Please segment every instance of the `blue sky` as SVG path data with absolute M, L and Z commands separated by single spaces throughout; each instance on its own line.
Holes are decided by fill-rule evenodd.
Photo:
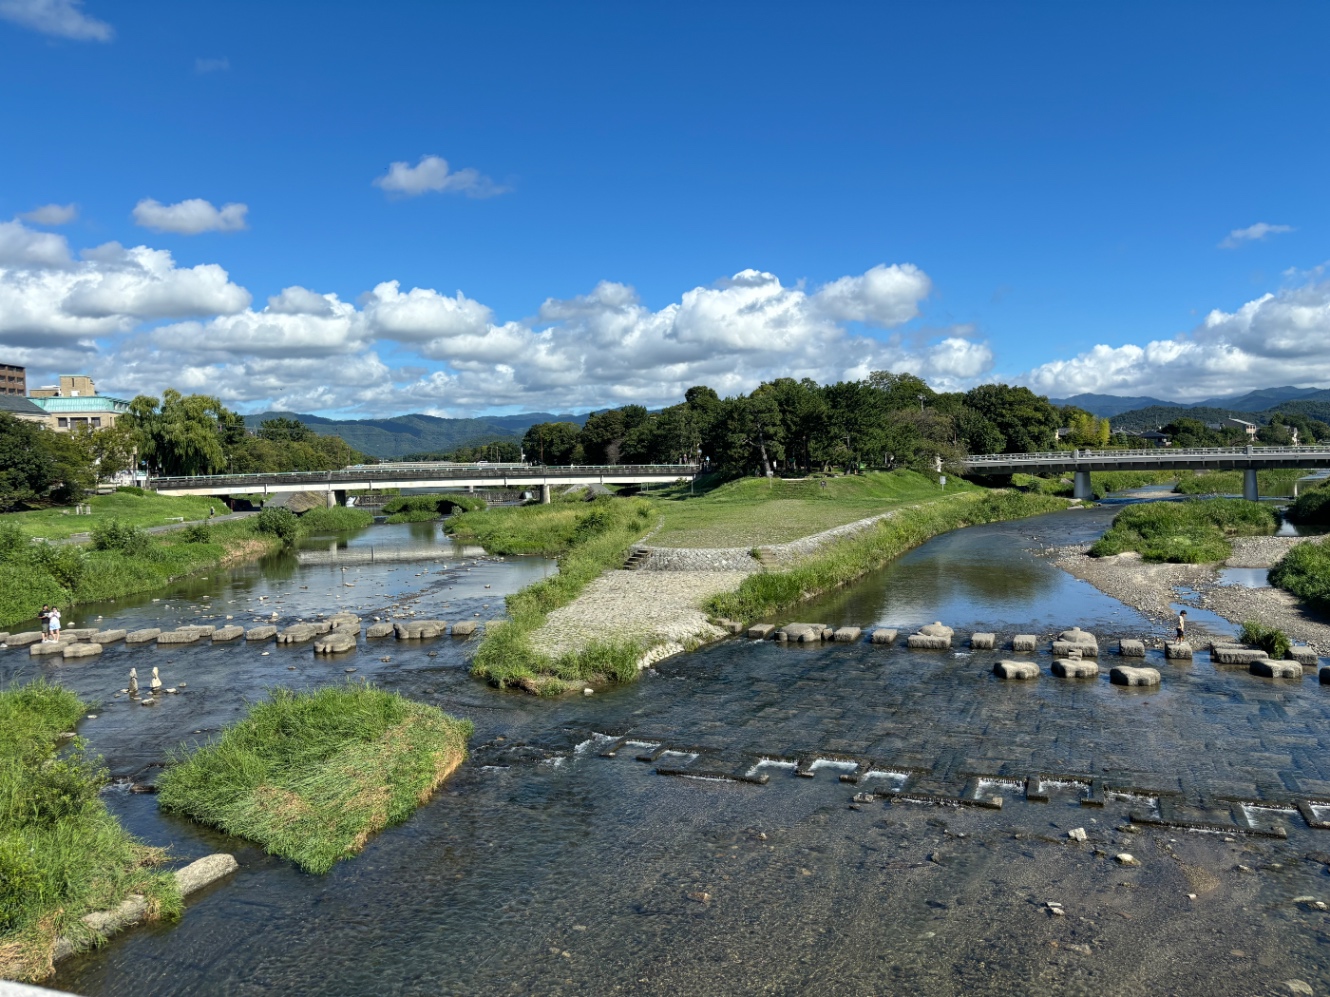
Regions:
M 1085 390 L 1189 399 L 1277 384 L 1330 385 L 1326 93 L 1330 93 L 1325 4 L 769 4 L 113 3 L 108 0 L 0 0 L 0 339 L 0 354 L 29 364 L 37 381 L 58 371 L 90 370 L 104 391 L 208 390 L 244 411 L 274 406 L 341 414 L 588 409 L 628 401 L 667 404 L 696 382 L 735 392 L 784 373 L 833 381 L 884 367 L 918 372 L 945 389 L 1002 378 L 1060 396 Z

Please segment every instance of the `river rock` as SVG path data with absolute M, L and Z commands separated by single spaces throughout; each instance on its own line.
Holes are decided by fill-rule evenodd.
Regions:
M 1165 644 L 1165 658 L 1175 660 L 1189 660 L 1193 658 L 1193 649 L 1188 643 L 1182 642 L 1169 642 Z
M 91 639 L 92 641 L 103 645 L 120 641 L 125 640 L 128 632 L 124 629 L 113 629 L 96 632 Z
M 184 644 L 196 642 L 201 639 L 202 636 L 190 630 L 176 630 L 159 633 L 156 640 L 159 645 L 172 644 Z
M 873 631 L 871 637 L 871 643 L 878 645 L 892 645 L 898 636 L 898 630 L 889 628 L 878 628 Z
M 125 638 L 126 644 L 143 643 L 148 643 L 154 641 L 163 632 L 158 628 L 145 628 L 128 633 Z
M 1073 651 L 1079 651 L 1082 657 L 1098 657 L 1098 644 L 1093 641 L 1077 641 L 1055 640 L 1052 645 L 1052 652 L 1055 657 L 1066 657 Z
M 313 628 L 316 635 L 328 633 L 332 631 L 333 627 L 332 623 L 327 620 L 310 621 L 307 625 Z
M 61 640 L 54 642 L 40 642 L 32 644 L 29 648 L 31 656 L 41 656 L 59 654 L 63 654 L 66 648 L 74 646 L 75 642 Z
M 1122 657 L 1145 658 L 1145 646 L 1143 641 L 1137 640 L 1124 639 L 1119 641 L 1119 652 Z
M 1096 636 L 1092 633 L 1084 630 L 1078 626 L 1076 626 L 1060 633 L 1058 639 L 1075 643 L 1097 642 Z
M 1024 661 L 1004 661 L 996 662 L 993 671 L 999 678 L 1014 680 L 1029 680 L 1038 678 L 1040 671 L 1039 667 L 1034 662 Z
M 97 628 L 84 628 L 62 629 L 62 638 L 71 640 L 80 641 L 87 640 L 97 633 Z
M 326 654 L 339 653 L 353 650 L 356 646 L 355 635 L 344 631 L 334 630 L 326 634 L 320 635 L 314 640 L 313 649 L 315 654 Z
M 747 633 L 748 638 L 756 640 L 762 640 L 768 638 L 776 629 L 774 624 L 757 624 L 748 628 Z
M 935 637 L 945 637 L 949 640 L 954 637 L 954 629 L 944 625 L 938 621 L 919 627 L 918 633 L 926 636 Z
M 1295 661 L 1273 661 L 1267 658 L 1254 661 L 1249 665 L 1249 673 L 1260 676 L 1283 679 L 1294 679 L 1301 680 L 1304 674 L 1302 665 Z
M 446 633 L 448 625 L 446 621 L 434 620 L 417 620 L 395 624 L 397 639 L 423 639 L 441 636 Z
M 78 642 L 72 644 L 64 649 L 63 656 L 66 660 L 77 658 L 89 657 L 101 654 L 104 648 L 100 643 L 84 642 Z
M 360 634 L 362 629 L 359 620 L 341 623 L 333 627 L 331 632 L 335 632 L 346 633 L 354 636 Z
M 817 635 L 817 639 L 821 639 L 821 632 L 824 627 L 823 624 L 800 623 L 796 622 L 794 623 L 789 623 L 780 628 L 780 632 L 783 632 L 790 641 L 798 641 L 807 633 L 816 631 Z
M 197 860 L 178 870 L 174 874 L 177 886 L 182 896 L 188 895 L 201 889 L 238 870 L 238 863 L 232 855 L 224 853 L 216 853 Z
M 804 631 L 798 638 L 798 642 L 807 644 L 820 643 L 826 639 L 826 630 L 821 628 L 815 628 Z
M 1310 647 L 1304 646 L 1296 646 L 1290 648 L 1288 654 L 1288 658 L 1298 662 L 1301 666 L 1316 668 L 1319 663 L 1319 656 L 1316 650 Z
M 245 639 L 248 641 L 266 641 L 275 637 L 278 631 L 277 626 L 265 624 L 256 626 L 245 632 Z
M 365 633 L 367 638 L 380 638 L 389 636 L 393 634 L 395 629 L 394 624 L 387 622 L 378 622 L 370 625 L 366 628 Z
M 951 643 L 950 636 L 930 635 L 919 633 L 910 635 L 907 639 L 907 647 L 914 649 L 945 649 L 950 647 Z
M 1112 683 L 1120 685 L 1138 687 L 1146 687 L 1159 686 L 1162 677 L 1157 669 L 1145 667 L 1119 666 L 1113 668 L 1110 673 L 1110 679 Z
M 6 644 L 10 636 L 11 636 L 9 632 L 0 632 L 0 644 Z
M 1016 652 L 1034 652 L 1037 648 L 1037 639 L 1036 635 L 1026 634 L 1019 634 L 1012 637 L 1012 650 Z
M 212 635 L 213 642 L 224 642 L 238 639 L 245 636 L 245 630 L 243 626 L 235 625 L 229 625 L 216 629 Z
M 1095 660 L 1063 658 L 1054 660 L 1051 667 L 1053 674 L 1065 678 L 1091 678 L 1099 675 L 1099 666 Z
M 833 634 L 833 638 L 835 642 L 851 643 L 859 641 L 862 635 L 861 627 L 847 626 L 836 629 Z
M 970 645 L 972 649 L 979 650 L 991 650 L 995 648 L 996 642 L 996 634 L 992 633 L 973 633 L 970 640 Z
M 1211 655 L 1213 663 L 1228 665 L 1249 665 L 1255 661 L 1268 657 L 1267 653 L 1263 650 L 1234 645 L 1212 645 Z
M 28 646 L 41 641 L 43 636 L 42 632 L 38 631 L 24 632 L 9 635 L 5 642 L 10 647 L 16 648 Z
M 360 617 L 354 613 L 344 612 L 334 613 L 328 620 L 334 630 L 354 624 L 356 628 L 355 632 L 359 633 L 359 628 L 362 621 Z
M 474 634 L 477 629 L 477 623 L 473 621 L 461 621 L 453 624 L 451 631 L 453 637 L 468 637 Z
M 310 640 L 324 632 L 315 625 L 308 623 L 297 623 L 289 626 L 277 633 L 276 638 L 278 644 L 289 644 L 298 643 Z

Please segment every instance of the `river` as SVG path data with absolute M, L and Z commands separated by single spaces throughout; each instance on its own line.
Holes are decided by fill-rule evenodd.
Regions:
M 179 923 L 138 928 L 62 966 L 49 985 L 87 995 L 762 994 L 1255 994 L 1330 990 L 1330 916 L 1314 902 L 1330 900 L 1330 832 L 1311 830 L 1296 813 L 1250 810 L 1257 824 L 1287 827 L 1287 839 L 1131 825 L 1129 815 L 1172 800 L 1177 817 L 1231 823 L 1226 798 L 1330 797 L 1326 741 L 1330 688 L 1261 679 L 1239 669 L 1149 660 L 1165 674 L 1160 689 L 1131 691 L 1107 683 L 1117 637 L 1159 636 L 1157 626 L 1029 551 L 1091 540 L 1115 513 L 1110 506 L 969 529 L 935 538 L 850 588 L 787 614 L 786 619 L 908 629 L 938 619 L 958 629 L 1047 635 L 1077 623 L 1100 636 L 1102 677 L 1066 682 L 1044 672 L 1035 683 L 1001 683 L 990 670 L 1007 652 L 918 652 L 860 644 L 807 647 L 734 639 L 663 662 L 636 684 L 587 697 L 547 700 L 489 689 L 466 674 L 471 644 L 448 638 L 414 644 L 362 640 L 356 653 L 316 661 L 309 646 L 112 647 L 86 664 L 53 665 L 15 651 L 0 653 L 3 681 L 46 675 L 101 703 L 79 730 L 119 779 L 148 781 L 176 744 L 215 732 L 271 687 L 367 679 L 475 721 L 472 759 L 427 806 L 325 876 L 309 876 L 238 841 L 158 812 L 153 795 L 108 789 L 107 802 L 133 832 L 184 860 L 221 849 L 236 853 L 241 872 L 190 902 Z M 438 560 L 413 563 L 297 566 L 289 555 L 196 580 L 158 600 L 91 608 L 106 628 L 254 619 L 356 608 L 368 621 L 395 602 L 436 618 L 497 616 L 503 596 L 552 569 L 544 559 L 490 559 L 443 544 L 433 524 L 363 530 L 352 544 L 438 544 Z M 1036 774 L 1090 776 L 1140 795 L 1105 796 L 1103 808 L 1080 805 L 1076 786 L 1053 786 L 1049 803 L 1027 801 L 1015 780 Z M 112 698 L 132 665 L 184 690 L 151 708 Z M 913 793 L 956 799 L 984 775 L 1002 810 L 891 801 L 902 780 Z M 658 775 L 669 767 L 770 774 L 767 785 Z M 850 785 L 836 778 L 842 756 L 872 759 L 884 774 L 872 784 Z M 853 801 L 874 784 L 885 798 Z

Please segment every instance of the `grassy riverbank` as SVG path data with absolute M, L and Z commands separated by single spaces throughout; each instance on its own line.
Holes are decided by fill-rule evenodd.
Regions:
M 1226 471 L 1203 471 L 1191 473 L 1180 479 L 1175 491 L 1189 495 L 1242 495 L 1244 472 L 1240 470 Z M 1258 488 L 1261 495 L 1270 496 L 1292 495 L 1293 483 L 1307 474 L 1306 470 L 1286 468 L 1257 471 Z
M 137 489 L 124 489 L 105 495 L 93 495 L 82 501 L 91 508 L 91 515 L 73 515 L 68 507 L 57 507 L 0 515 L 0 524 L 15 527 L 26 536 L 57 540 L 86 532 L 114 520 L 125 526 L 144 528 L 169 525 L 182 517 L 186 522 L 206 520 L 211 509 L 224 515 L 228 510 L 220 499 L 203 496 L 162 496 Z
M 714 596 L 704 607 L 715 616 L 745 621 L 757 620 L 854 580 L 934 536 L 958 528 L 1052 512 L 1066 508 L 1066 502 L 1054 497 L 1013 492 L 990 493 L 970 491 L 899 511 L 862 532 L 826 545 L 820 552 L 788 570 L 753 574 L 743 581 L 737 591 Z
M 1322 612 L 1330 611 L 1330 546 L 1324 540 L 1298 544 L 1282 558 L 1269 573 L 1270 583 L 1304 600 Z
M 400 496 L 389 499 L 381 509 L 390 524 L 431 521 L 456 512 L 476 511 L 485 509 L 488 503 L 481 497 L 457 494 L 425 494 L 421 495 Z
M 172 875 L 151 869 L 163 859 L 163 851 L 143 846 L 124 831 L 98 795 L 106 777 L 96 761 L 86 756 L 78 739 L 68 750 L 57 753 L 61 733 L 71 731 L 87 709 L 71 692 L 42 682 L 0 690 L 0 979 L 36 980 L 50 974 L 56 937 L 90 938 L 91 930 L 79 920 L 88 913 L 114 908 L 134 893 L 147 897 L 149 919 L 179 915 L 182 903 Z
M 1191 477 L 1193 472 L 1187 471 L 1097 471 L 1091 474 L 1092 489 L 1095 499 L 1101 499 L 1110 493 L 1156 485 L 1174 484 L 1181 485 L 1182 481 Z M 1074 483 L 1070 474 L 1060 476 L 1044 477 L 1022 473 L 1012 474 L 1012 485 L 1030 493 L 1072 498 L 1074 490 Z
M 1275 532 L 1277 521 L 1273 509 L 1259 503 L 1226 498 L 1131 505 L 1116 516 L 1110 528 L 1088 551 L 1094 557 L 1112 556 L 1129 551 L 1139 552 L 1146 561 L 1180 563 L 1205 563 L 1223 560 L 1232 555 L 1230 537 L 1270 535 Z
M 533 644 L 532 634 L 542 626 L 550 612 L 573 601 L 589 583 L 606 570 L 622 566 L 630 546 L 652 528 L 658 517 L 652 502 L 642 499 L 604 499 L 589 502 L 490 510 L 459 515 L 449 525 L 454 536 L 481 544 L 489 552 L 499 554 L 541 554 L 558 557 L 559 572 L 507 597 L 508 620 L 488 628 L 473 661 L 472 672 L 500 687 L 523 684 L 533 691 L 560 693 L 564 682 L 598 680 L 630 681 L 636 677 L 636 662 L 642 650 L 630 641 L 613 641 L 594 644 L 581 653 L 552 658 Z
M 164 811 L 178 813 L 250 840 L 314 873 L 326 873 L 336 862 L 359 853 L 373 833 L 406 820 L 463 761 L 473 725 L 396 694 L 364 686 L 344 686 L 302 693 L 281 689 L 218 739 L 167 769 L 160 781 L 159 802 Z

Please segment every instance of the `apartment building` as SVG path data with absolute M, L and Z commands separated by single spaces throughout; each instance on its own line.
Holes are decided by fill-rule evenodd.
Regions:
M 24 367 L 15 365 L 0 363 L 0 395 L 8 395 L 27 396 L 26 371 Z

